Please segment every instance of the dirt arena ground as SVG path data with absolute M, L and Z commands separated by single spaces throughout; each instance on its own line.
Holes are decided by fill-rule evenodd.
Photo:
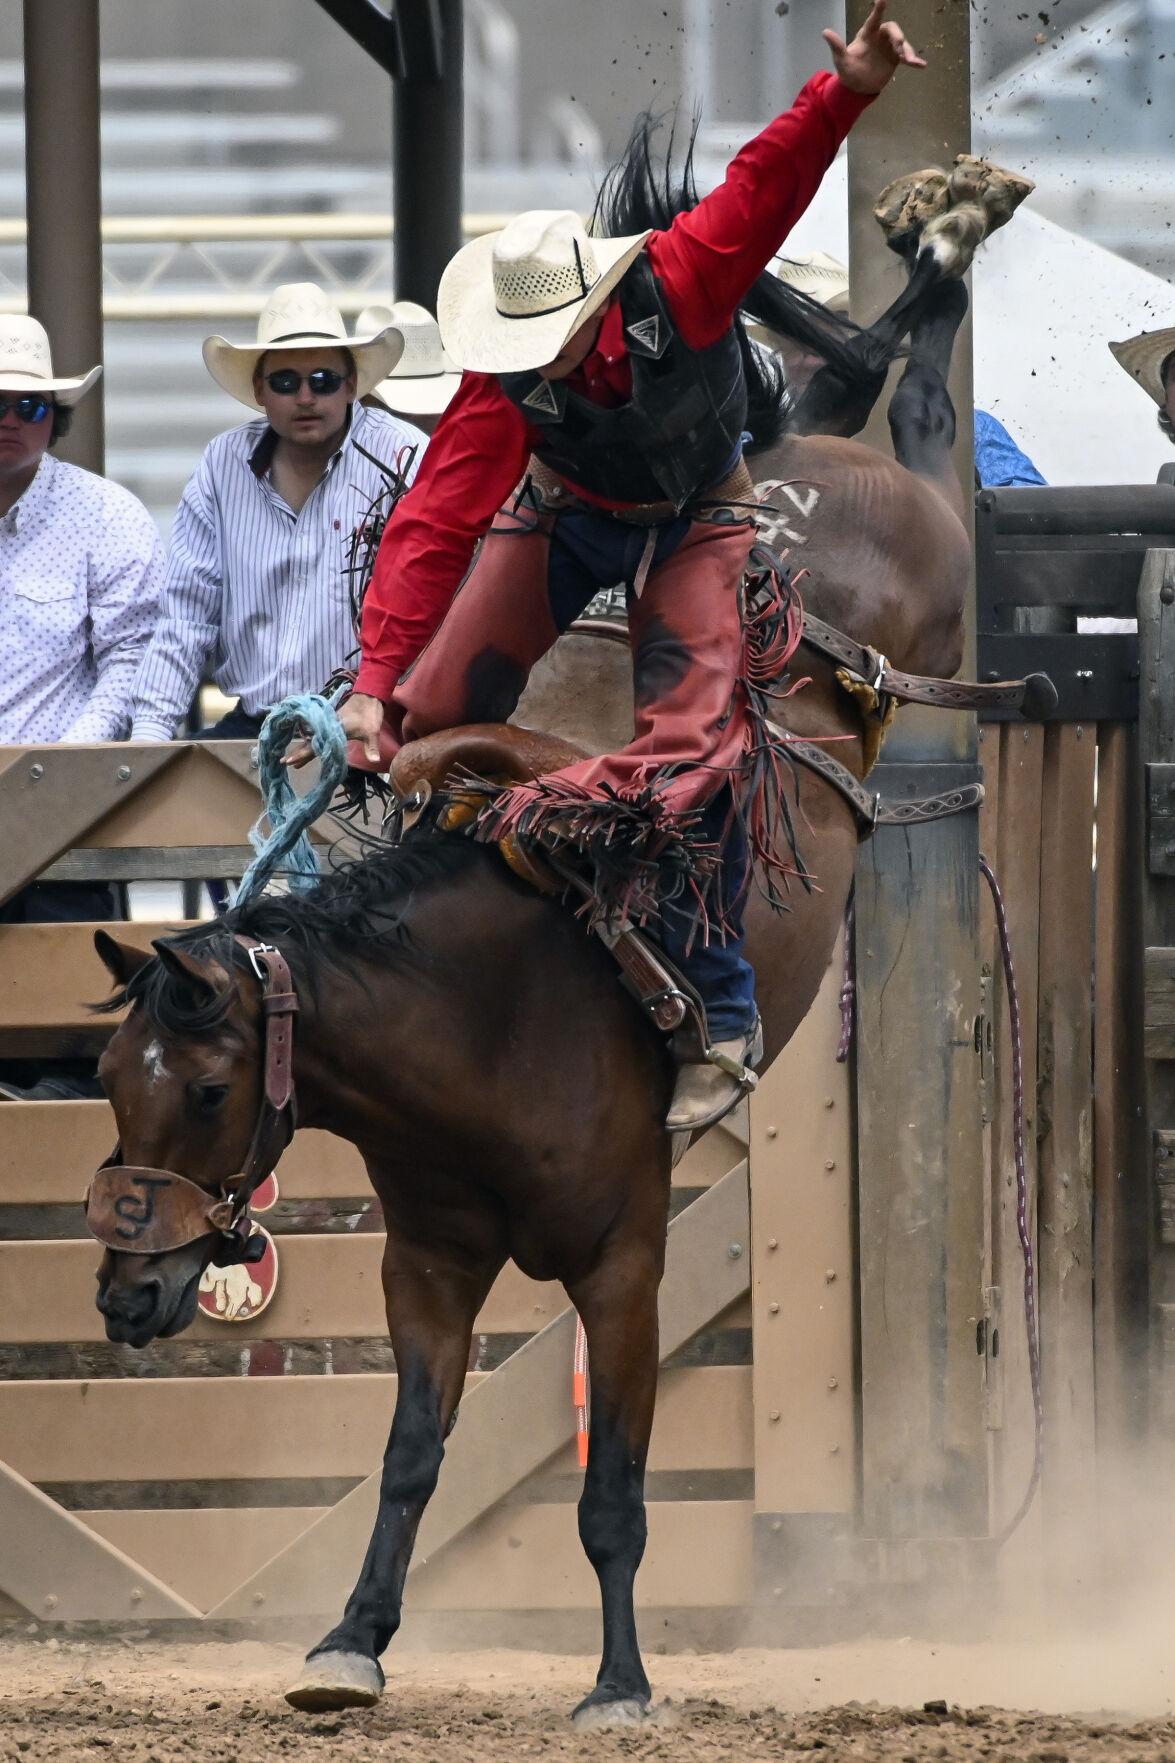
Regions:
M 431 1655 L 407 1652 L 390 1664 L 388 1695 L 377 1709 L 332 1716 L 303 1716 L 286 1707 L 280 1694 L 300 1656 L 296 1649 L 254 1643 L 170 1642 L 125 1638 L 97 1643 L 10 1632 L 0 1639 L 0 1760 L 11 1763 L 263 1763 L 329 1759 L 336 1763 L 505 1763 L 528 1757 L 685 1760 L 695 1763 L 756 1763 L 760 1759 L 850 1759 L 881 1763 L 991 1759 L 993 1763 L 1175 1763 L 1175 1712 L 1165 1687 L 1165 1633 L 1124 1652 L 1095 1637 L 1075 1644 L 962 1646 L 900 1641 L 826 1648 L 665 1656 L 650 1661 L 656 1695 L 670 1701 L 666 1720 L 637 1730 L 580 1735 L 570 1727 L 565 1713 L 592 1680 L 594 1660 L 508 1651 Z

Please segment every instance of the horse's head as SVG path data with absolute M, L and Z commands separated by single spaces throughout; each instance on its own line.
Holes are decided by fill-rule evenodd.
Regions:
M 182 1331 L 195 1316 L 199 1281 L 207 1264 L 243 1259 L 248 1195 L 277 1160 L 290 1131 L 289 1013 L 284 1017 L 284 1099 L 271 1106 L 273 1035 L 261 1000 L 273 990 L 264 964 L 251 969 L 205 945 L 157 940 L 153 954 L 122 944 L 100 931 L 94 943 L 120 990 L 114 1001 L 132 1006 L 99 1060 L 99 1073 L 116 1115 L 119 1143 L 110 1161 L 96 1176 L 88 1198 L 87 1223 L 106 1249 L 99 1267 L 97 1304 L 110 1340 L 138 1346 Z

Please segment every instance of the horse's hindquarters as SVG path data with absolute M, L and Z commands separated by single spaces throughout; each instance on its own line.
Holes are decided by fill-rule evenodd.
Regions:
M 534 668 L 512 721 L 521 725 L 555 733 L 596 755 L 617 751 L 633 739 L 633 709 L 631 659 L 627 644 L 577 632 L 565 634 Z

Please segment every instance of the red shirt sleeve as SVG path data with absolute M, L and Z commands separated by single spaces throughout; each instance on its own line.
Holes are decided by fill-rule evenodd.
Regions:
M 414 483 L 386 526 L 365 600 L 362 619 L 362 658 L 354 690 L 388 702 L 401 674 L 432 638 L 466 572 L 476 545 L 523 474 L 531 449 L 531 432 L 523 415 L 507 398 L 492 376 L 467 371 L 427 445 Z
M 757 275 L 766 267 L 809 204 L 850 127 L 873 99 L 851 91 L 831 72 L 819 72 L 805 84 L 792 107 L 743 148 L 729 165 L 724 182 L 688 213 L 678 216 L 666 231 L 650 236 L 648 257 L 664 288 L 671 315 L 686 344 L 700 350 L 720 338 Z

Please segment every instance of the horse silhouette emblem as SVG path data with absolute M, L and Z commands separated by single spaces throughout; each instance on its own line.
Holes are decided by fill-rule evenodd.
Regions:
M 213 1263 L 206 1267 L 199 1282 L 198 1305 L 203 1314 L 219 1322 L 248 1322 L 260 1315 L 274 1298 L 278 1281 L 278 1264 L 276 1247 L 271 1236 L 260 1225 L 255 1225 L 252 1236 L 260 1235 L 266 1238 L 265 1253 L 258 1262 L 251 1264 L 240 1263 L 222 1267 Z

